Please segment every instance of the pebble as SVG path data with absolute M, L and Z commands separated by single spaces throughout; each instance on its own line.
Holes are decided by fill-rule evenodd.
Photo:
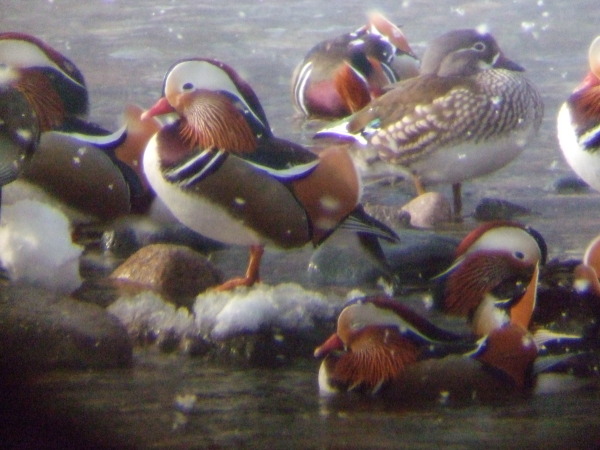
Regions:
M 415 198 L 402 207 L 402 210 L 410 214 L 410 224 L 415 227 L 420 228 L 430 229 L 441 223 L 446 223 L 452 221 L 452 209 L 450 203 L 446 197 L 437 192 L 427 192 Z
M 493 198 L 485 198 L 480 201 L 475 210 L 474 216 L 476 220 L 481 221 L 504 220 L 511 220 L 517 217 L 532 214 L 532 210 L 505 200 Z
M 554 184 L 554 188 L 558 194 L 576 194 L 586 192 L 590 190 L 589 185 L 584 181 L 578 177 L 574 176 L 569 176 L 558 179 Z
M 108 251 L 119 257 L 127 257 L 143 247 L 154 243 L 168 243 L 184 245 L 200 252 L 208 252 L 221 249 L 224 245 L 199 234 L 179 223 L 160 223 L 146 217 L 134 216 L 126 216 L 114 222 L 110 228 L 104 232 L 101 238 L 101 243 L 103 250 Z

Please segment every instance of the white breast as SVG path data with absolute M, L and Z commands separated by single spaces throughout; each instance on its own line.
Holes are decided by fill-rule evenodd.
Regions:
M 571 167 L 575 173 L 596 190 L 600 191 L 600 154 L 587 151 L 581 146 L 572 121 L 572 117 L 568 106 L 565 102 L 560 109 L 557 120 L 557 134 L 561 150 L 567 162 Z
M 180 222 L 204 236 L 224 243 L 244 246 L 264 244 L 257 233 L 248 228 L 238 219 L 233 218 L 226 209 L 206 200 L 202 196 L 192 194 L 181 189 L 176 185 L 165 180 L 161 172 L 158 155 L 156 148 L 156 134 L 149 142 L 146 148 L 143 161 L 144 169 L 147 179 L 157 195 Z

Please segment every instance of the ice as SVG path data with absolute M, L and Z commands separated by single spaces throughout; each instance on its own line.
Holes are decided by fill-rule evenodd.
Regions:
M 126 326 L 130 335 L 141 336 L 149 334 L 156 336 L 171 334 L 180 338 L 195 336 L 196 328 L 193 317 L 186 308 L 181 307 L 177 308 L 174 304 L 163 301 L 158 294 L 148 291 L 139 294 L 133 297 L 121 297 L 106 309 L 114 315 Z
M 305 330 L 314 327 L 316 320 L 327 320 L 333 318 L 338 310 L 339 302 L 333 301 L 320 293 L 308 290 L 295 283 L 284 283 L 277 285 L 258 284 L 250 288 L 240 288 L 233 292 L 210 292 L 199 295 L 194 306 L 194 310 L 196 317 L 196 323 L 203 334 L 208 334 L 214 339 L 222 339 L 239 334 L 255 332 L 265 328 L 281 328 L 287 330 Z
M 79 258 L 83 250 L 81 246 L 73 244 L 71 237 L 70 223 L 66 216 L 55 208 L 35 200 L 23 200 L 10 205 L 3 205 L 1 213 L 0 230 L 0 260 L 12 281 L 26 283 L 69 294 L 81 284 L 79 272 Z
M 128 330 L 130 335 L 142 337 L 146 335 L 156 336 L 169 335 L 182 339 L 204 336 L 216 341 L 272 328 L 290 332 L 300 332 L 313 329 L 318 321 L 334 320 L 345 299 L 326 296 L 320 293 L 308 290 L 295 283 L 285 283 L 277 285 L 269 285 L 260 283 L 250 288 L 239 288 L 232 292 L 219 292 L 213 291 L 200 294 L 197 298 L 191 314 L 185 307 L 177 307 L 171 303 L 164 301 L 158 294 L 148 291 L 132 296 L 121 297 L 108 307 L 108 311 L 119 319 Z

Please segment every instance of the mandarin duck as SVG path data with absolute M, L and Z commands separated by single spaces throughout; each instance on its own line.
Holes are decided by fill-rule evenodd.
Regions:
M 25 97 L 32 108 L 38 121 L 40 132 L 70 127 L 72 122 L 76 122 L 87 115 L 89 107 L 87 89 L 83 75 L 73 62 L 38 38 L 24 33 L 12 32 L 0 33 L 0 64 L 12 74 L 8 82 L 9 86 L 15 89 Z
M 547 255 L 547 246 L 542 236 L 534 229 L 512 222 L 490 222 L 481 225 L 469 233 L 461 242 L 456 250 L 456 259 L 446 271 L 434 278 L 436 285 L 433 302 L 446 314 L 468 318 L 474 335 L 483 336 L 506 323 L 514 322 L 526 329 L 529 327 L 536 301 L 539 266 L 545 263 Z
M 9 67 L 0 68 L 0 191 L 0 195 L 4 186 L 14 181 L 20 174 L 34 152 L 39 140 L 39 125 L 34 112 L 24 95 L 9 85 L 6 81 L 5 75 L 11 76 Z
M 3 148 L 1 168 L 3 175 L 0 184 L 4 185 L 13 180 L 22 172 L 22 183 L 9 189 L 9 201 L 13 202 L 24 196 L 36 198 L 56 205 L 76 221 L 89 218 L 105 221 L 133 211 L 140 212 L 147 208 L 151 195 L 144 183 L 138 161 L 149 138 L 158 131 L 159 123 L 155 120 L 140 121 L 141 110 L 134 106 L 126 106 L 125 126 L 113 133 L 85 120 L 89 108 L 87 88 L 81 71 L 67 58 L 36 37 L 23 33 L 7 32 L 0 34 L 0 62 L 6 74 L 2 79 L 3 97 L 7 99 L 1 101 L 0 112 L 3 116 L 13 111 L 3 125 L 21 140 L 16 143 L 23 148 L 16 146 Z
M 41 133 L 62 126 L 69 117 L 76 117 L 87 113 L 88 105 L 87 91 L 82 74 L 71 61 L 37 38 L 27 34 L 14 32 L 5 32 L 0 35 L 0 188 L 16 179 L 32 156 L 38 143 Z
M 596 190 L 600 192 L 600 62 L 600 35 L 590 45 L 588 54 L 589 64 L 589 72 L 581 83 L 563 104 L 559 111 L 557 119 L 557 134 L 561 150 L 566 160 L 575 173 Z
M 408 401 L 456 401 L 476 399 L 502 398 L 510 394 L 527 394 L 534 384 L 532 369 L 537 353 L 536 343 L 526 329 L 515 323 L 507 323 L 493 330 L 478 341 L 464 342 L 454 350 L 462 347 L 464 351 L 453 351 L 433 357 L 430 351 L 431 347 L 446 343 L 454 346 L 459 342 L 456 336 L 437 327 L 399 302 L 386 297 L 370 297 L 352 301 L 343 309 L 338 318 L 336 332 L 315 350 L 315 357 L 323 358 L 318 375 L 320 393 L 324 395 L 346 392 L 355 392 Z
M 20 179 L 5 188 L 5 201 L 10 204 L 24 198 L 36 199 L 55 206 L 66 214 L 73 223 L 86 223 L 92 221 L 106 222 L 130 213 L 145 213 L 149 208 L 153 195 L 141 172 L 141 157 L 148 141 L 160 128 L 160 124 L 154 117 L 141 121 L 142 108 L 127 104 L 124 116 L 125 125 L 113 133 L 92 124 L 81 121 L 78 125 L 79 131 L 49 131 L 42 134 L 36 151 L 25 168 Z
M 385 94 L 373 100 L 361 110 L 338 123 L 317 133 L 315 137 L 330 137 L 354 140 L 363 145 L 354 146 L 353 154 L 359 168 L 365 174 L 381 172 L 391 175 L 408 175 L 413 179 L 418 193 L 423 193 L 425 185 L 445 183 L 452 183 L 455 215 L 459 217 L 462 209 L 461 182 L 493 172 L 503 167 L 519 155 L 537 132 L 541 124 L 543 113 L 543 103 L 537 90 L 531 82 L 522 75 L 523 68 L 505 56 L 491 34 L 469 29 L 449 31 L 430 42 L 422 58 L 419 75 L 392 85 Z
M 88 96 L 83 75 L 71 61 L 36 37 L 24 33 L 6 32 L 0 34 L 0 132 L 2 144 L 0 158 L 0 187 L 4 186 L 19 177 L 31 159 L 39 143 L 41 133 L 65 127 L 70 120 L 77 122 L 88 110 Z
M 382 94 L 386 85 L 418 74 L 418 61 L 400 29 L 390 22 L 381 14 L 374 13 L 369 16 L 369 22 L 355 31 L 321 42 L 312 48 L 294 71 L 292 82 L 293 101 L 296 107 L 304 116 L 330 119 L 344 117 L 362 108 L 372 99 Z
M 579 294 L 584 295 L 589 301 L 588 303 L 591 308 L 591 314 L 593 318 L 592 325 L 586 334 L 598 343 L 600 338 L 600 283 L 599 279 L 600 269 L 600 235 L 589 243 L 583 257 L 582 263 L 575 267 L 573 275 L 573 287 Z
M 358 230 L 359 235 L 372 232 L 394 240 L 394 233 L 381 224 L 377 232 L 358 205 L 361 190 L 360 181 L 352 160 L 343 148 L 333 147 L 317 156 L 300 145 L 273 136 L 262 107 L 251 87 L 230 66 L 214 60 L 197 58 L 179 61 L 167 71 L 163 86 L 163 96 L 145 113 L 143 117 L 175 114 L 175 121 L 164 126 L 149 142 L 143 157 L 144 172 L 156 194 L 180 222 L 202 235 L 224 243 L 251 247 L 246 276 L 227 281 L 217 289 L 226 290 L 242 285 L 250 286 L 259 279 L 259 266 L 265 244 L 288 249 L 310 243 L 319 244 L 340 224 Z

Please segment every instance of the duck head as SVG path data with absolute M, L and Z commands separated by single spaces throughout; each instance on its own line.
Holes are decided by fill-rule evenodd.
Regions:
M 545 263 L 547 248 L 542 236 L 536 231 L 513 222 L 490 222 L 477 228 L 464 238 L 457 249 L 455 261 L 447 271 L 437 277 L 439 283 L 436 298 L 442 310 L 449 314 L 467 317 L 470 321 L 475 334 L 483 336 L 510 321 L 527 328 L 535 305 L 539 266 Z
M 421 75 L 454 76 L 466 76 L 473 75 L 483 70 L 494 68 L 515 71 L 525 71 L 521 66 L 504 56 L 495 39 L 491 34 L 472 29 L 462 29 L 450 31 L 436 38 L 430 42 L 422 59 L 420 71 Z
M 191 145 L 206 149 L 214 147 L 235 152 L 249 152 L 255 149 L 257 139 L 271 137 L 271 131 L 263 109 L 254 91 L 233 69 L 221 62 L 209 59 L 197 58 L 180 61 L 168 70 L 163 85 L 163 96 L 156 104 L 143 114 L 142 118 L 172 113 L 176 113 L 181 121 L 181 134 Z
M 83 75 L 73 62 L 38 38 L 28 34 L 15 32 L 0 33 L 0 64 L 13 70 L 15 75 L 10 83 L 11 87 L 15 88 L 25 96 L 38 116 L 40 131 L 46 131 L 60 127 L 68 117 L 78 117 L 85 116 L 88 111 L 88 94 Z
M 311 49 L 295 70 L 292 81 L 293 99 L 297 107 L 306 116 L 313 116 L 325 118 L 336 118 L 346 116 L 361 109 L 372 99 L 382 94 L 386 86 L 397 81 L 418 75 L 418 61 L 401 30 L 381 14 L 373 12 L 369 16 L 368 23 L 356 30 L 319 43 Z
M 336 332 L 315 350 L 315 357 L 325 358 L 321 366 L 319 378 L 321 389 L 325 391 L 343 390 L 376 393 L 385 385 L 401 378 L 405 369 L 416 362 L 423 348 L 435 343 L 449 343 L 458 341 L 460 337 L 435 326 L 399 302 L 383 296 L 355 300 L 349 303 L 339 315 Z

